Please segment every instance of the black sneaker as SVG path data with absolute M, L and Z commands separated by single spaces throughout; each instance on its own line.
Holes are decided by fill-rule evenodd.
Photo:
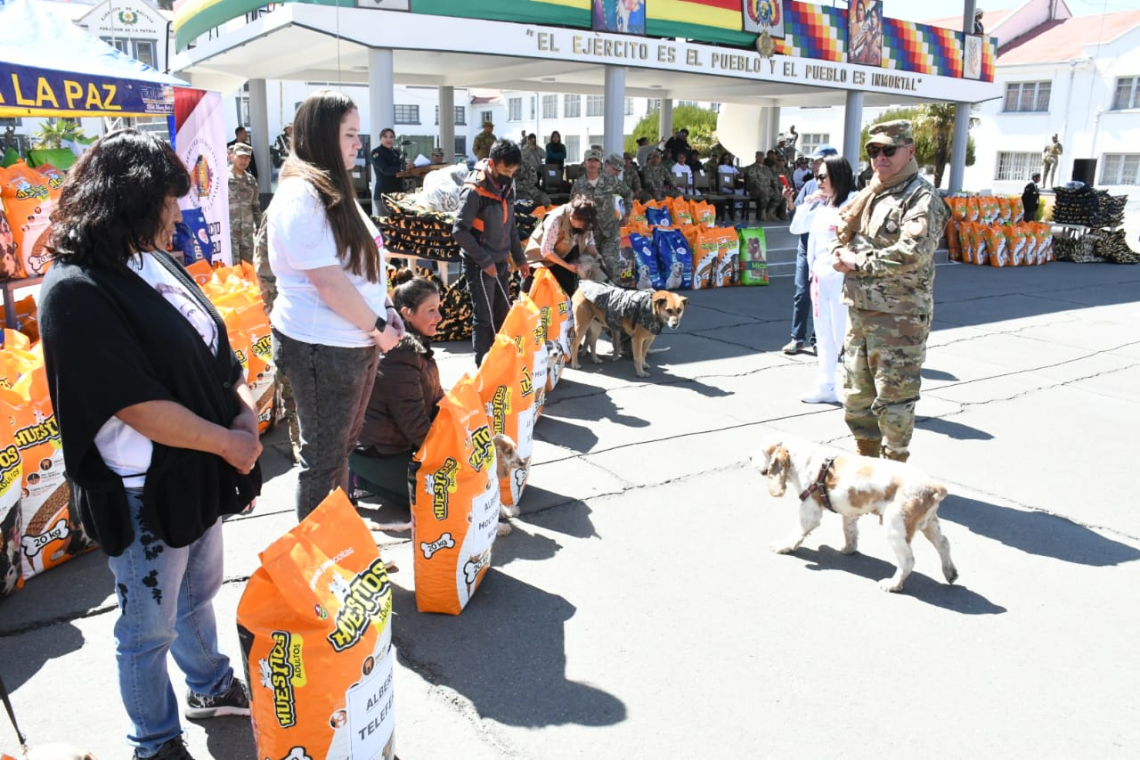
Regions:
M 250 716 L 250 703 L 244 686 L 239 679 L 233 678 L 229 688 L 221 694 L 216 696 L 207 696 L 188 691 L 186 700 L 187 704 L 184 714 L 187 719 L 197 720 L 223 716 Z
M 189 752 L 182 738 L 178 737 L 168 741 L 159 747 L 155 754 L 145 758 L 145 760 L 195 760 Z M 137 750 L 133 754 L 134 760 L 144 760 Z

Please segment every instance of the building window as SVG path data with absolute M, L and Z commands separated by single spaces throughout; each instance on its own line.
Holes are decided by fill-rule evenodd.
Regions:
M 566 145 L 567 157 L 567 162 L 574 163 L 580 162 L 581 158 L 581 138 L 577 135 L 563 137 L 563 141 Z
M 1105 154 L 1103 159 L 1100 185 L 1140 185 L 1140 154 Z
M 466 109 L 462 106 L 456 106 L 454 109 L 454 125 L 466 125 Z M 437 104 L 435 107 L 435 124 L 439 125 L 439 115 L 440 109 Z
M 1051 81 L 1035 82 L 1007 83 L 1003 109 L 1004 112 L 1048 112 L 1051 90 Z
M 106 43 L 117 49 L 120 52 L 129 56 L 130 54 L 128 47 L 128 39 L 102 37 L 102 40 Z
M 466 136 L 457 136 L 455 139 L 454 149 L 455 147 L 455 154 L 459 156 L 465 156 L 467 152 L 466 149 Z
M 994 177 L 995 181 L 1015 181 L 1028 182 L 1032 174 L 1041 170 L 1041 154 L 1037 152 L 998 152 L 997 167 Z
M 649 99 L 648 102 L 648 112 L 660 111 L 662 102 L 661 99 Z
M 812 155 L 823 145 L 830 143 L 830 133 L 805 133 L 801 135 L 797 145 L 797 150 L 804 155 Z
M 557 101 L 558 95 L 544 95 L 542 98 L 542 118 L 546 119 L 557 118 Z
M 493 122 L 493 114 L 491 110 L 481 111 L 480 127 L 484 123 L 489 122 Z
M 517 98 L 509 98 L 509 106 L 508 121 L 521 121 L 522 117 L 522 97 Z
M 18 117 L 12 117 L 10 118 L 0 118 L 0 128 L 6 129 L 7 127 L 18 128 L 22 126 L 22 118 Z
M 676 102 L 678 106 L 688 106 L 699 107 L 699 102 L 694 100 L 681 100 Z
M 710 104 L 710 109 L 715 113 L 719 114 L 721 109 L 721 105 L 718 101 Z
M 529 119 L 534 120 L 536 117 L 537 102 L 537 98 L 533 96 L 529 98 Z
M 581 116 L 581 97 L 578 95 L 564 95 L 564 105 L 563 109 L 565 118 L 577 118 Z
M 394 107 L 394 124 L 420 124 L 419 105 L 410 105 L 396 104 Z
M 157 68 L 157 62 L 155 54 L 155 43 L 148 40 L 134 41 L 134 58 L 152 68 Z
M 587 117 L 591 117 L 604 116 L 605 103 L 605 99 L 604 95 L 587 95 Z
M 1112 108 L 1115 110 L 1140 108 L 1140 77 L 1123 77 L 1117 79 L 1115 94 Z
M 634 114 L 634 103 L 632 98 L 624 98 L 624 115 L 630 116 Z

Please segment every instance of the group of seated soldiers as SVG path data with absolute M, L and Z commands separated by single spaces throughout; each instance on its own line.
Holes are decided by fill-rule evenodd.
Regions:
M 700 195 L 694 186 L 694 177 L 701 173 L 709 178 L 709 193 L 732 192 L 755 200 L 759 221 L 786 220 L 787 213 L 782 194 L 781 174 L 794 188 L 793 170 L 782 153 L 776 149 L 756 152 L 754 162 L 743 168 L 737 168 L 732 154 L 714 149 L 703 163 L 698 150 L 674 136 L 661 147 L 647 147 L 645 137 L 639 140 L 638 158 L 643 162 L 640 166 L 631 152 L 625 152 L 621 177 L 632 198 L 644 202 L 685 195 Z M 544 188 L 537 169 L 525 161 L 515 176 L 517 198 L 531 200 L 538 205 L 550 205 L 548 192 L 559 192 L 563 188 Z M 732 182 L 720 183 L 718 174 L 732 174 Z M 731 187 L 732 191 L 720 191 L 723 186 Z

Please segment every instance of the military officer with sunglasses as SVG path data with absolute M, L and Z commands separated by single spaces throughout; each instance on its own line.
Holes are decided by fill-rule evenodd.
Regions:
M 932 185 L 918 173 L 911 122 L 900 120 L 878 124 L 870 128 L 866 151 L 875 172 L 870 182 L 843 211 L 833 250 L 834 269 L 845 273 L 844 300 L 849 306 L 849 324 L 844 347 L 845 386 L 844 391 L 845 419 L 854 436 L 860 454 L 907 461 L 933 309 L 934 254 L 951 212 Z

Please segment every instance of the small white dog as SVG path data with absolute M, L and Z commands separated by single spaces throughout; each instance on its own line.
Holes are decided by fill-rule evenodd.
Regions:
M 500 480 L 510 477 L 516 477 L 521 472 L 525 472 L 529 462 L 529 458 L 524 459 L 519 455 L 515 441 L 509 436 L 500 434 L 494 436 L 492 440 L 496 451 L 496 476 Z M 518 505 L 512 505 L 500 504 L 500 519 L 497 531 L 499 536 L 510 535 L 512 527 L 508 520 L 519 515 L 520 511 Z
M 942 533 L 937 515 L 938 504 L 948 495 L 946 488 L 912 466 L 896 461 L 846 454 L 831 456 L 814 445 L 773 440 L 765 442 L 752 456 L 752 464 L 767 478 L 769 493 L 775 497 L 783 496 L 790 484 L 800 498 L 800 531 L 787 541 L 773 544 L 771 549 L 778 553 L 793 553 L 820 523 L 824 509 L 828 508 L 842 517 L 845 543 L 841 553 L 850 554 L 857 552 L 857 519 L 865 514 L 876 514 L 886 525 L 888 540 L 898 560 L 895 575 L 880 582 L 882 590 L 898 592 L 915 565 L 911 542 L 916 531 L 920 531 L 930 540 L 940 555 L 943 573 L 948 583 L 953 583 L 959 575 L 950 557 L 949 542 Z

